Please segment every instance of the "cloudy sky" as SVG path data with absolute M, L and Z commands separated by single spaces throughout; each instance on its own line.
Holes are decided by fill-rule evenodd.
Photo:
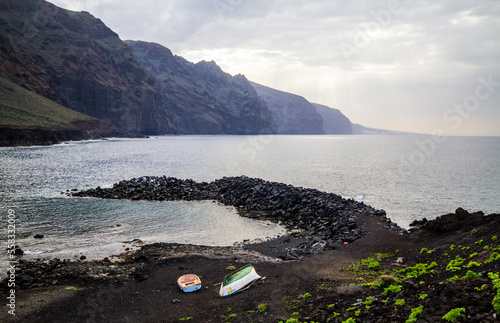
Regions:
M 351 1 L 329 0 L 300 1 L 294 0 L 51 0 L 55 5 L 76 11 L 85 10 L 101 20 L 124 40 L 129 39 L 157 42 L 171 49 L 174 53 L 194 62 L 214 60 L 224 70 L 232 75 L 240 73 L 255 82 L 281 90 L 301 95 L 310 101 L 339 109 L 355 123 L 377 128 L 445 135 L 500 135 L 500 0 L 355 0 Z

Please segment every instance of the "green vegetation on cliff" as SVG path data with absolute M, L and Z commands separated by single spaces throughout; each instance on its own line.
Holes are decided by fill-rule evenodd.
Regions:
M 69 109 L 26 89 L 11 82 L 0 76 L 0 126 L 5 127 L 28 128 L 47 128 L 53 130 L 78 130 L 76 123 L 92 121 L 96 119 Z
M 121 132 L 111 125 L 102 121 L 67 108 L 1 77 L 0 78 L 0 146 L 37 145 L 55 144 L 62 141 L 88 139 L 93 139 L 112 136 L 122 136 Z

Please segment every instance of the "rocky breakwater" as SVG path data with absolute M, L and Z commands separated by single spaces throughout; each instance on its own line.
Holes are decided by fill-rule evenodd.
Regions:
M 225 177 L 209 183 L 205 182 L 199 183 L 189 179 L 186 180 L 162 176 L 164 177 L 143 177 L 125 180 L 115 184 L 110 188 L 100 188 L 78 191 L 67 192 L 68 195 L 75 197 L 90 197 L 116 199 L 147 200 L 167 201 L 172 200 L 215 200 L 224 204 L 236 207 L 240 215 L 257 219 L 268 220 L 282 224 L 290 231 L 290 235 L 281 238 L 279 252 L 275 255 L 284 259 L 298 258 L 322 252 L 359 239 L 366 233 L 355 215 L 364 214 L 381 218 L 386 225 L 392 229 L 401 232 L 405 231 L 386 218 L 385 211 L 376 209 L 363 203 L 350 199 L 345 199 L 338 195 L 320 191 L 315 189 L 305 188 L 243 176 L 239 177 Z

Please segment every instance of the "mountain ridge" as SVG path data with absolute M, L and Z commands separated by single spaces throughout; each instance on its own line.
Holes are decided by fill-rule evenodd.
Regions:
M 277 124 L 278 133 L 283 134 L 324 134 L 323 125 L 323 119 L 312 104 L 303 97 L 295 94 L 289 93 L 271 88 L 254 82 L 249 82 L 255 89 L 257 93 L 267 104 Z
M 167 48 L 159 44 L 141 41 L 132 41 L 128 40 L 124 42 L 130 47 L 138 62 L 158 80 L 160 94 L 164 102 L 164 106 L 178 133 L 189 134 L 271 134 L 277 131 L 267 106 L 243 75 L 232 76 L 224 71 L 213 61 L 201 61 L 197 63 L 190 62 L 179 56 L 175 55 Z
M 0 75 L 24 88 L 70 109 L 101 120 L 106 124 L 112 124 L 123 134 L 130 136 L 141 134 L 149 135 L 178 134 L 343 134 L 374 132 L 352 123 L 340 110 L 309 102 L 306 98 L 252 82 L 240 74 L 232 76 L 224 71 L 213 61 L 202 61 L 194 63 L 174 54 L 164 45 L 141 41 L 123 41 L 99 19 L 85 11 L 77 12 L 60 8 L 43 0 L 26 0 L 20 1 L 0 0 Z
M 98 19 L 86 12 L 73 13 L 42 0 L 31 0 L 15 1 L 0 0 L 0 59 L 3 63 L 0 68 L 0 75 L 32 91 L 71 109 L 96 118 L 109 121 L 126 134 L 155 134 L 170 131 L 168 125 L 157 103 L 160 97 L 156 89 L 156 80 L 137 63 L 128 46 L 119 39 L 118 35 Z

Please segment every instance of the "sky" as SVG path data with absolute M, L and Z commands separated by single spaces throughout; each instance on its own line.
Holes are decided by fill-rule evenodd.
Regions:
M 214 61 L 226 72 L 232 75 L 243 74 L 250 80 L 276 89 L 300 95 L 311 102 L 323 104 L 341 110 L 352 122 L 375 128 L 442 135 L 500 136 L 500 0 L 343 0 L 316 0 L 312 1 L 280 0 L 50 0 L 57 6 L 76 11 L 87 11 L 101 20 L 124 40 L 140 40 L 158 43 L 171 49 L 173 53 L 195 63 L 201 60 Z

